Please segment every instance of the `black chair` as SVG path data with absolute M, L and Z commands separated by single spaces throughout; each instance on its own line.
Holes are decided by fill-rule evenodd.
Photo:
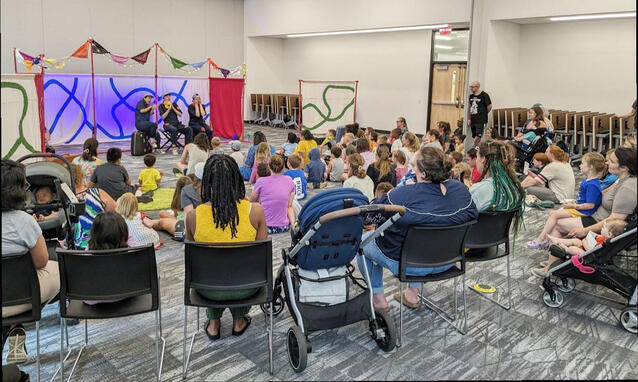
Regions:
M 507 306 L 470 286 L 468 287 L 483 297 L 496 304 L 506 310 L 511 308 L 510 260 L 510 245 L 509 234 L 512 221 L 516 215 L 520 213 L 520 209 L 507 212 L 480 212 L 477 223 L 471 227 L 467 235 L 465 243 L 465 247 L 470 249 L 465 253 L 466 263 L 489 261 L 505 257 L 507 258 L 507 280 L 508 302 Z M 505 246 L 501 252 L 500 248 L 501 243 Z
M 450 316 L 423 295 L 423 283 L 421 289 L 420 302 L 423 302 L 443 319 L 464 335 L 467 327 L 467 313 L 465 287 L 463 288 L 464 326 L 462 330 L 452 322 L 456 319 L 457 306 L 456 287 L 456 277 L 463 276 L 462 285 L 465 285 L 465 259 L 464 244 L 467 232 L 472 224 L 476 223 L 476 220 L 454 226 L 436 227 L 410 226 L 402 246 L 399 263 L 399 274 L 395 276 L 400 280 L 400 346 L 403 346 L 403 332 L 402 328 L 403 314 L 403 282 L 417 282 L 424 283 L 455 278 L 454 293 L 455 316 Z M 445 266 L 452 264 L 451 268 L 443 272 L 424 276 L 414 276 L 406 275 L 406 268 L 411 267 L 429 268 Z M 455 264 L 460 261 L 460 268 Z
M 173 143 L 172 140 L 171 134 L 162 127 L 162 129 L 161 130 L 158 126 L 159 131 L 165 139 L 165 142 L 160 146 L 160 150 L 161 149 L 167 148 L 166 149 L 170 148 Z M 182 149 L 184 147 L 179 140 L 183 135 L 182 131 L 177 130 L 176 133 L 176 139 L 177 147 L 178 149 Z
M 183 376 L 185 380 L 196 333 L 192 334 L 188 355 L 186 355 L 187 321 L 187 306 L 197 306 L 197 327 L 199 328 L 199 307 L 222 308 L 236 308 L 266 303 L 270 304 L 269 313 L 268 343 L 269 353 L 269 373 L 273 374 L 272 349 L 273 315 L 272 317 L 273 285 L 272 252 L 272 239 L 260 240 L 261 241 L 232 243 L 209 243 L 185 241 L 184 313 L 183 372 Z M 256 294 L 248 298 L 240 300 L 216 301 L 208 299 L 199 294 L 196 290 L 215 291 L 227 291 L 248 289 L 258 288 Z
M 29 252 L 19 253 L 20 254 L 2 256 L 2 308 L 25 304 L 31 304 L 32 309 L 18 315 L 2 318 L 2 326 L 8 326 L 32 322 L 35 322 L 36 329 L 37 369 L 37 381 L 40 381 L 40 334 L 39 323 L 41 316 L 41 302 L 39 281 L 36 270 Z
M 60 307 L 61 337 L 67 318 L 85 319 L 85 338 L 69 376 L 71 378 L 84 349 L 88 344 L 88 319 L 107 319 L 125 317 L 155 311 L 155 336 L 157 380 L 160 381 L 165 342 L 161 335 L 161 318 L 159 284 L 156 265 L 155 251 L 152 244 L 144 246 L 118 249 L 85 251 L 57 250 L 60 273 Z M 64 380 L 63 357 L 63 347 L 61 338 L 60 351 L 60 379 Z M 104 302 L 94 305 L 85 304 L 87 300 Z M 162 351 L 160 356 L 159 343 L 160 337 L 163 342 Z

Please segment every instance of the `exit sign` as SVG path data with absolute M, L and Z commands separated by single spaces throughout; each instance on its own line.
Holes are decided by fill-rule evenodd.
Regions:
M 444 27 L 440 29 L 439 30 L 440 34 L 443 35 L 449 35 L 453 29 L 449 26 L 445 27 Z

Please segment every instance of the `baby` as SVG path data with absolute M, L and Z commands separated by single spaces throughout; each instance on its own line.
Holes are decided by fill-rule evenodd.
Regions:
M 44 186 L 37 189 L 34 194 L 36 201 L 36 205 L 42 205 L 52 203 L 56 196 L 51 186 Z M 44 209 L 42 210 L 38 210 L 32 215 L 37 221 L 41 221 L 53 219 L 58 216 L 58 209 Z
M 595 247 L 600 245 L 607 240 L 622 234 L 627 222 L 620 219 L 609 219 L 604 222 L 600 235 L 590 231 L 584 239 L 572 238 L 560 238 L 548 235 L 550 242 L 563 248 L 565 252 L 571 255 L 578 255 L 590 250 Z
M 364 218 L 364 227 L 363 227 L 365 231 L 373 230 L 385 222 L 386 218 L 384 213 L 377 212 L 373 213 L 368 213 Z M 393 187 L 390 183 L 386 182 L 382 182 L 377 185 L 375 192 L 375 199 L 371 200 L 371 204 L 375 204 L 375 201 L 391 191 Z

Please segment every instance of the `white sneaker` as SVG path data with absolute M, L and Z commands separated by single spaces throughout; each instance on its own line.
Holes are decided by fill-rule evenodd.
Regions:
M 177 148 L 175 147 L 173 147 L 172 150 L 172 154 L 174 155 L 178 155 L 179 153 Z
M 149 138 L 149 142 L 153 149 L 157 149 L 158 147 L 156 142 L 154 138 Z

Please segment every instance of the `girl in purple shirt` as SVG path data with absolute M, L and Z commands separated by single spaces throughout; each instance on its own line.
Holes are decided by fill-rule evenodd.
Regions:
M 263 207 L 266 219 L 268 233 L 271 234 L 279 233 L 288 231 L 291 223 L 293 223 L 295 219 L 293 208 L 293 201 L 295 197 L 295 186 L 293 180 L 288 176 L 281 175 L 285 165 L 283 159 L 280 155 L 274 155 L 270 158 L 269 165 L 272 174 L 267 177 L 260 177 L 256 182 L 249 200 L 252 202 L 259 202 Z

